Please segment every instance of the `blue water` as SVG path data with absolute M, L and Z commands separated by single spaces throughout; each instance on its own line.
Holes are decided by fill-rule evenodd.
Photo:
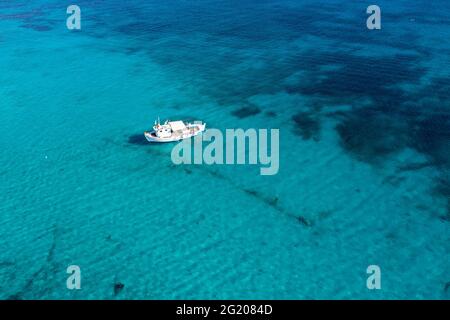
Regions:
M 0 1 L 0 298 L 9 299 L 450 299 L 450 20 L 449 1 L 377 1 L 382 11 L 382 30 L 370 31 L 366 29 L 367 5 L 364 1 L 249 0 L 77 1 L 82 11 L 82 30 L 66 30 L 66 6 L 60 1 Z M 157 118 L 197 118 L 216 128 L 280 128 L 280 170 L 276 176 L 260 176 L 258 166 L 173 165 L 169 156 L 173 145 L 149 145 L 141 135 Z M 381 266 L 382 290 L 366 289 L 366 267 L 373 264 Z M 80 265 L 82 290 L 67 290 L 68 265 Z M 118 282 L 124 285 L 122 290 L 113 289 Z

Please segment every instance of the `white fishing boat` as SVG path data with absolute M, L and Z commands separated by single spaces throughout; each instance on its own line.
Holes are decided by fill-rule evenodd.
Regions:
M 206 124 L 204 123 L 177 121 L 167 121 L 163 124 L 160 124 L 159 118 L 155 123 L 153 127 L 153 131 L 148 131 L 144 132 L 145 138 L 150 142 L 159 142 L 157 143 L 179 141 L 185 139 L 190 138 L 199 134 L 206 130 Z

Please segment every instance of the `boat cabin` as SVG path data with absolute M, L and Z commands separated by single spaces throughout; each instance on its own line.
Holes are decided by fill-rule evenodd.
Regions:
M 178 131 L 181 133 L 187 129 L 187 128 L 183 121 L 171 121 L 173 122 L 167 121 L 164 125 L 160 125 L 159 123 L 154 126 L 155 135 L 158 137 L 162 138 L 166 138 L 171 137 L 173 133 Z

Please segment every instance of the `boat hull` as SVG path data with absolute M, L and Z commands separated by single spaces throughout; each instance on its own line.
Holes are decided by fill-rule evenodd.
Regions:
M 146 140 L 152 143 L 163 143 L 176 142 L 196 136 L 200 134 L 204 131 L 205 131 L 206 125 L 202 124 L 204 125 L 198 125 L 196 130 L 192 133 L 193 132 L 184 133 L 177 135 L 173 135 L 170 137 L 157 137 L 154 131 L 148 131 L 144 132 L 144 137 L 145 135 Z
M 161 143 L 176 142 L 181 140 L 184 138 L 171 138 L 173 137 L 167 138 L 163 138 L 157 137 L 152 134 L 155 132 L 145 132 L 144 135 L 147 141 L 154 143 Z

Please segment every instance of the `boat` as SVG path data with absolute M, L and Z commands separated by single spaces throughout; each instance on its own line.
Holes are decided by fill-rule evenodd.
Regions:
M 164 124 L 161 124 L 158 118 L 153 127 L 153 131 L 145 131 L 144 134 L 145 138 L 150 142 L 164 143 L 165 142 L 174 142 L 193 137 L 205 131 L 206 127 L 206 123 L 202 123 L 198 121 L 192 122 L 186 122 L 181 120 L 177 121 L 171 121 L 167 120 Z

